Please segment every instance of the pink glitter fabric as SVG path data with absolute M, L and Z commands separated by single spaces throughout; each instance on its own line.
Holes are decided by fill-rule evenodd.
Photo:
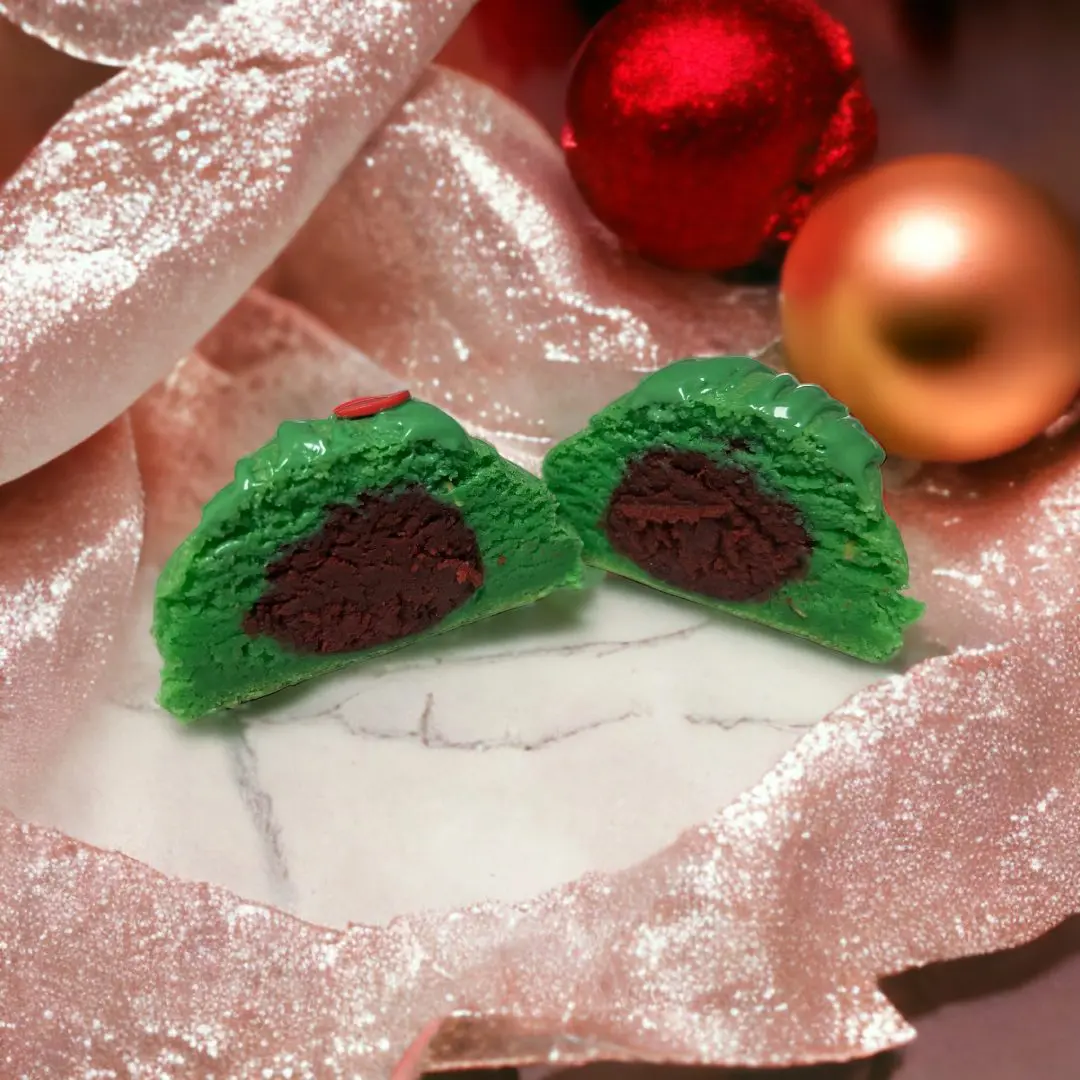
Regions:
M 236 0 L 211 20 L 197 20 L 161 50 L 149 53 L 77 104 L 0 192 L 0 431 L 0 483 L 54 458 L 118 415 L 194 347 L 284 246 L 359 147 L 406 91 L 470 6 L 468 0 Z
M 1010 646 L 936 659 L 861 694 L 817 726 L 761 783 L 718 816 L 635 869 L 581 880 L 523 905 L 478 905 L 456 913 L 402 918 L 384 929 L 323 930 L 209 887 L 175 883 L 135 862 L 6 818 L 0 824 L 0 856 L 10 879 L 0 918 L 0 999 L 20 1005 L 6 1015 L 0 1059 L 8 1076 L 108 1075 L 138 1061 L 145 1076 L 190 1075 L 333 1077 L 386 1076 L 427 1023 L 447 1018 L 423 1053 L 427 1067 L 597 1059 L 766 1065 L 859 1057 L 905 1043 L 914 1032 L 876 986 L 880 977 L 928 962 L 1005 948 L 1036 938 L 1080 906 L 1080 740 L 1061 735 L 1074 729 L 1073 691 L 1080 673 L 1074 641 L 1080 626 L 1077 617 Z
M 150 48 L 161 46 L 196 20 L 201 23 L 210 21 L 233 0 L 85 0 L 65 0 L 61 4 L 44 0 L 0 0 L 0 12 L 35 36 L 71 56 L 117 66 L 128 64 Z
M 30 37 L 0 17 L 0 181 L 6 180 L 41 140 L 49 128 L 61 118 L 77 97 L 99 84 L 111 73 L 110 69 L 86 63 L 56 51 L 38 39 Z
M 889 496 L 889 507 L 901 526 L 912 564 L 912 592 L 929 605 L 920 630 L 938 643 L 950 647 L 1008 641 L 1037 620 L 1063 618 L 1080 603 L 1080 576 L 1076 571 L 1080 545 L 1080 428 L 1074 427 L 1042 437 L 1010 457 L 971 466 L 925 466 Z
M 128 606 L 142 538 L 142 499 L 130 428 L 125 419 L 31 475 L 0 488 L 0 708 L 0 804 L 17 806 L 20 791 L 33 777 L 68 726 L 88 706 Z

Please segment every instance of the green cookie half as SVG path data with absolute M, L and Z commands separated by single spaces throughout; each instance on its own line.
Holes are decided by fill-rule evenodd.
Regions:
M 907 596 L 908 560 L 898 529 L 884 509 L 880 468 L 885 453 L 845 408 L 818 386 L 802 384 L 745 356 L 682 359 L 644 379 L 638 387 L 593 416 L 587 428 L 551 449 L 542 473 L 563 514 L 583 539 L 585 561 L 604 570 L 875 662 L 890 658 L 902 647 L 905 628 L 920 616 L 924 606 Z
M 268 444 L 236 465 L 235 479 L 206 505 L 200 523 L 172 555 L 158 580 L 153 633 L 164 662 L 159 702 L 179 719 L 189 721 L 507 609 L 528 604 L 561 587 L 580 584 L 580 539 L 558 519 L 556 504 L 541 482 L 468 434 L 454 419 L 428 403 L 410 401 L 368 417 L 285 422 Z

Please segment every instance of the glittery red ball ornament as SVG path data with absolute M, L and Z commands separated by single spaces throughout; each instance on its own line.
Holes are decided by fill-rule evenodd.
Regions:
M 876 118 L 857 68 L 847 31 L 810 0 L 625 0 L 598 24 L 583 49 L 572 77 L 562 141 L 570 171 L 593 212 L 629 247 L 659 262 L 685 269 L 722 271 L 761 261 L 776 262 L 822 191 L 869 162 L 876 146 Z

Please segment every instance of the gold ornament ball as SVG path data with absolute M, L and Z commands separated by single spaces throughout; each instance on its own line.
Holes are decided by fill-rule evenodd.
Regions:
M 970 461 L 994 456 L 1022 446 L 1060 416 L 1080 390 L 1080 249 L 1068 221 L 1041 194 L 1010 173 L 982 159 L 951 155 L 909 157 L 878 167 L 832 194 L 812 213 L 787 254 L 781 277 L 781 310 L 785 345 L 792 371 L 800 380 L 818 383 L 843 402 L 890 453 L 923 460 Z

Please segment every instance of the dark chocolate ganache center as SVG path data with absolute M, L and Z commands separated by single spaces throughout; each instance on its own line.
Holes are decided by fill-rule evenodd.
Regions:
M 736 602 L 766 599 L 785 583 L 803 576 L 813 546 L 797 507 L 759 488 L 751 472 L 736 464 L 721 464 L 700 453 L 656 447 L 630 463 L 611 497 L 603 525 L 613 549 L 664 583 L 721 600 Z
M 427 630 L 467 601 L 483 581 L 482 564 L 476 538 L 457 507 L 438 501 L 420 486 L 412 486 L 400 492 L 363 493 L 355 505 L 330 505 L 324 525 L 309 537 L 282 549 L 266 569 L 267 588 L 244 619 L 243 628 L 250 636 L 267 635 L 296 652 L 332 654 L 363 650 Z

